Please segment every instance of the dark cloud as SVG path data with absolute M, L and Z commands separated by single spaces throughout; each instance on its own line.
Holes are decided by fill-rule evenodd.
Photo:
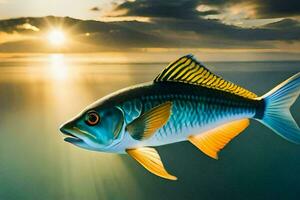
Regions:
M 213 38 L 219 41 L 224 39 L 238 41 L 246 41 L 250 42 L 257 41 L 272 41 L 276 40 L 280 41 L 289 41 L 300 40 L 300 22 L 293 20 L 285 20 L 275 23 L 269 27 L 268 26 L 255 28 L 245 28 L 229 25 L 224 24 L 217 20 L 197 19 L 199 20 L 185 20 L 177 21 L 179 20 L 170 21 L 160 20 L 156 23 L 164 27 L 165 29 L 174 31 L 175 32 L 179 30 L 187 32 L 192 32 L 200 38 L 203 37 Z M 273 28 L 276 26 L 278 28 Z
M 200 16 L 210 15 L 214 14 L 218 14 L 222 12 L 222 8 L 238 4 L 247 4 L 252 5 L 255 10 L 256 14 L 256 18 L 270 18 L 287 17 L 300 15 L 300 0 L 246 0 L 242 1 L 238 0 L 183 0 L 171 1 L 149 0 L 137 0 L 135 1 L 127 1 L 123 3 L 116 7 L 115 11 L 124 10 L 129 11 L 125 14 L 120 15 L 123 16 L 133 16 L 156 17 L 164 18 L 168 17 L 170 18 L 187 19 L 196 18 Z M 215 6 L 217 9 L 201 12 L 197 11 L 196 8 L 200 5 L 206 5 Z
M 23 29 L 19 28 L 24 24 L 29 24 L 35 27 L 36 27 L 42 31 L 44 30 L 48 30 L 52 26 L 56 27 L 60 27 L 65 25 L 68 26 L 76 24 L 77 20 L 72 18 L 67 17 L 61 18 L 63 17 L 46 16 L 48 17 L 28 17 L 12 19 L 0 20 L 0 32 L 1 32 L 13 33 L 11 32 L 27 33 L 31 34 L 35 31 L 31 30 Z
M 277 22 L 271 23 L 268 24 L 264 26 L 265 28 L 278 29 L 288 29 L 290 31 L 294 29 L 296 29 L 300 28 L 300 24 L 299 21 L 291 19 L 284 19 L 282 20 Z
M 258 17 L 269 18 L 281 17 L 294 16 L 300 15 L 300 1 L 298 0 L 266 0 L 260 1 L 262 0 L 256 0 L 255 2 L 257 5 L 257 11 Z
M 255 41 L 295 41 L 300 39 L 300 31 L 299 22 L 291 19 L 286 19 L 266 26 L 254 28 L 244 28 L 225 24 L 219 20 L 211 20 L 200 17 L 206 15 L 217 14 L 221 12 L 226 8 L 237 4 L 250 5 L 255 10 L 256 18 L 271 18 L 287 16 L 292 16 L 300 14 L 300 0 L 288 0 L 284 1 L 280 0 L 247 0 L 243 1 L 233 0 L 186 0 L 170 1 L 148 0 L 137 0 L 135 1 L 127 1 L 116 7 L 115 11 L 122 10 L 127 10 L 127 13 L 120 16 L 135 16 L 150 17 L 157 27 L 152 26 L 152 30 L 169 32 L 173 31 L 176 35 L 189 33 L 193 33 L 196 39 L 195 42 L 199 39 L 208 41 L 210 39 L 213 44 L 213 38 L 218 41 L 222 40 L 239 41 L 249 41 L 249 43 Z M 207 5 L 218 10 L 209 10 L 201 13 L 196 9 L 200 5 Z M 184 44 L 188 44 L 192 46 L 198 46 L 185 41 Z
M 237 0 L 202 0 L 201 3 L 208 5 L 218 6 L 220 8 L 232 5 L 244 3 L 242 4 L 248 4 L 252 5 L 255 9 L 257 18 L 268 18 L 287 17 L 296 16 L 300 15 L 300 1 L 298 0 L 245 0 L 241 1 Z
M 13 19 L 3 20 L 1 21 L 0 26 L 0 31 L 10 33 L 14 32 L 17 28 L 17 26 L 21 25 L 25 23 L 27 23 L 28 20 L 25 18 L 20 18 L 17 20 Z
M 98 7 L 93 7 L 89 10 L 92 11 L 100 11 L 100 8 Z
M 121 16 L 137 16 L 150 17 L 167 18 L 188 19 L 197 18 L 200 16 L 207 15 L 218 14 L 218 10 L 211 10 L 203 12 L 196 11 L 197 6 L 201 4 L 201 0 L 186 0 L 172 1 L 150 0 L 138 0 L 136 1 L 127 1 L 123 3 L 116 7 L 117 8 L 113 11 L 127 10 L 127 14 L 118 15 Z
M 23 18 L 4 20 L 0 20 L 0 32 L 10 33 L 19 33 L 19 35 L 24 35 L 39 36 L 35 38 L 45 37 L 45 33 L 52 26 L 60 26 L 71 33 L 73 43 L 67 48 L 62 50 L 65 52 L 80 52 L 103 51 L 143 48 L 273 48 L 277 42 L 287 42 L 291 43 L 300 41 L 300 22 L 295 20 L 286 18 L 280 21 L 259 27 L 251 28 L 246 28 L 225 24 L 219 20 L 207 19 L 203 16 L 220 13 L 226 7 L 241 3 L 242 2 L 235 0 L 185 0 L 171 1 L 149 0 L 138 0 L 134 1 L 127 1 L 116 6 L 114 13 L 124 13 L 115 11 L 128 11 L 120 16 L 128 16 L 151 17 L 151 22 L 126 21 L 114 22 L 105 22 L 89 20 L 82 20 L 65 17 L 56 17 L 52 16 L 36 18 Z M 287 15 L 291 16 L 298 15 L 299 7 L 298 1 L 292 0 L 287 0 L 284 2 L 277 0 L 245 0 L 242 3 L 251 4 L 256 9 L 257 17 L 268 18 Z M 52 51 L 51 47 L 47 47 L 42 39 L 29 39 L 25 36 L 26 40 L 12 41 L 0 44 L 0 51 L 26 51 L 29 49 L 39 52 L 45 52 Z M 205 10 L 201 13 L 196 9 L 200 5 L 210 5 L 215 10 Z M 97 12 L 99 7 L 95 7 L 90 9 Z M 36 29 L 40 31 L 33 31 Z
M 0 44 L 0 51 L 28 51 L 28 49 L 38 52 L 45 52 L 52 51 L 45 43 L 44 32 L 49 30 L 49 24 L 63 24 L 64 30 L 72 32 L 72 39 L 75 43 L 70 45 L 64 52 L 81 52 L 102 51 L 119 50 L 139 48 L 272 48 L 272 44 L 278 41 L 288 41 L 286 42 L 300 41 L 300 24 L 297 20 L 287 19 L 258 28 L 243 28 L 231 25 L 224 24 L 217 20 L 210 20 L 201 18 L 191 19 L 156 18 L 150 23 L 133 21 L 111 22 L 102 22 L 90 20 L 81 20 L 69 18 L 49 17 L 43 18 L 23 18 L 0 21 L 0 32 L 12 33 L 17 32 L 21 34 L 29 34 L 17 28 L 18 26 L 25 23 L 29 23 L 33 26 L 37 27 L 41 30 L 35 33 L 40 39 L 29 40 L 9 42 Z M 89 33 L 88 37 L 85 33 Z

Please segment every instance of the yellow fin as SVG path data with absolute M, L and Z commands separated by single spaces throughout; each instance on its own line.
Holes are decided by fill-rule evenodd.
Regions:
M 143 114 L 139 117 L 134 120 L 126 126 L 126 129 L 133 138 L 137 140 L 141 140 L 146 139 L 150 137 L 160 128 L 167 122 L 171 114 L 171 111 L 172 103 L 168 101 L 153 108 Z
M 191 54 L 186 56 L 182 57 L 175 61 L 171 63 L 156 77 L 154 81 L 155 83 L 162 82 L 179 82 L 191 84 L 200 86 L 219 90 L 224 91 L 238 95 L 246 98 L 253 99 L 257 97 L 257 95 L 235 84 L 225 80 L 211 72 L 201 63 L 196 60 Z
M 198 135 L 189 136 L 188 140 L 193 144 L 199 149 L 207 155 L 215 159 L 218 159 L 218 152 L 225 147 L 226 144 L 228 143 L 235 137 L 245 129 L 249 124 L 249 119 L 242 119 L 225 124 L 213 129 Z
M 177 180 L 177 177 L 174 176 L 169 174 L 164 167 L 164 166 L 158 153 L 154 148 L 144 147 L 140 148 L 134 149 L 127 149 L 126 152 L 133 158 L 138 162 L 145 168 L 152 173 L 163 178 L 165 178 L 171 180 Z

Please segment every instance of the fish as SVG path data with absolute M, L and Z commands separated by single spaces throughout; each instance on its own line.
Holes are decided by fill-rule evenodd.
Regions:
M 300 72 L 280 84 L 262 96 L 259 96 L 243 87 L 226 80 L 212 72 L 192 55 L 188 54 L 170 63 L 153 81 L 132 86 L 112 93 L 100 99 L 88 106 L 76 116 L 62 125 L 59 130 L 65 135 L 64 141 L 81 148 L 93 151 L 123 154 L 127 154 L 150 172 L 162 178 L 173 180 L 178 178 L 167 171 L 158 152 L 154 147 L 185 141 L 189 142 L 205 154 L 214 159 L 218 159 L 218 153 L 229 143 L 248 127 L 251 120 L 256 120 L 273 130 L 273 132 L 285 139 L 296 144 L 300 144 L 300 129 L 291 114 L 290 108 L 300 94 Z

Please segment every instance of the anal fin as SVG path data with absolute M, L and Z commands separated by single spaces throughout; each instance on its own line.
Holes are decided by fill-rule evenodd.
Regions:
M 158 153 L 154 148 L 146 147 L 140 147 L 142 148 L 132 149 L 127 149 L 126 152 L 133 158 L 138 162 L 145 168 L 152 173 L 163 178 L 171 180 L 177 180 L 177 177 L 174 176 L 169 174 L 164 167 L 164 166 Z
M 189 136 L 188 140 L 199 149 L 207 155 L 215 159 L 218 159 L 218 152 L 226 146 L 229 142 L 246 128 L 249 124 L 249 119 L 243 119 L 239 120 L 233 121 L 215 128 L 206 132 L 196 135 Z

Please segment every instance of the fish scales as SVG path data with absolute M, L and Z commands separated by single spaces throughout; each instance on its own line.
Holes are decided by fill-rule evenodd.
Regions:
M 206 89 L 179 83 L 169 83 L 169 90 L 163 89 L 167 87 L 165 86 L 148 85 L 148 92 L 145 92 L 140 96 L 138 91 L 135 90 L 130 96 L 136 98 L 123 102 L 120 99 L 115 101 L 126 106 L 130 105 L 134 108 L 138 107 L 139 111 L 137 112 L 126 113 L 126 115 L 132 115 L 127 123 L 130 123 L 131 121 L 155 107 L 167 101 L 172 102 L 172 113 L 167 123 L 153 135 L 151 143 L 158 141 L 160 144 L 164 144 L 164 139 L 167 143 L 172 137 L 172 140 L 181 141 L 185 139 L 187 135 L 194 134 L 198 134 L 198 131 L 204 130 L 212 124 L 227 119 L 236 118 L 240 118 L 241 116 L 250 117 L 254 116 L 258 107 L 258 101 L 246 99 L 241 97 L 237 97 L 233 94 L 228 94 L 228 93 L 216 90 L 210 90 Z M 184 91 L 189 91 L 192 90 L 194 94 L 185 94 Z M 175 87 L 180 89 L 173 90 Z M 123 99 L 127 99 L 124 95 Z M 135 115 L 139 112 L 139 116 Z M 189 132 L 191 131 L 197 131 L 195 132 Z

